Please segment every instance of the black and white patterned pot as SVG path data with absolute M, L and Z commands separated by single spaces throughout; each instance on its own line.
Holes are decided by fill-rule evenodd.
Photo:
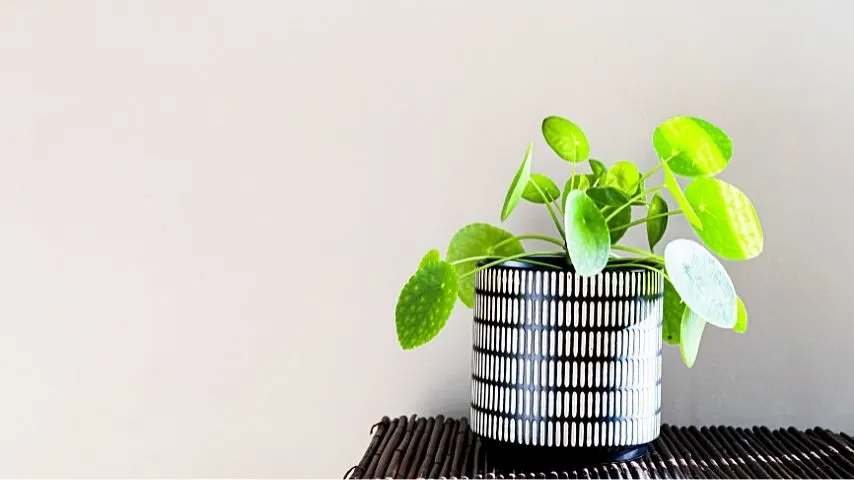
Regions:
M 639 456 L 659 434 L 660 422 L 661 335 L 663 280 L 658 274 L 639 267 L 611 266 L 598 275 L 586 278 L 577 275 L 564 261 L 554 258 L 548 262 L 563 266 L 559 270 L 514 260 L 482 271 L 476 276 L 473 337 L 471 405 L 471 427 L 490 449 L 506 454 L 523 453 L 526 458 L 551 458 L 585 462 L 622 460 Z

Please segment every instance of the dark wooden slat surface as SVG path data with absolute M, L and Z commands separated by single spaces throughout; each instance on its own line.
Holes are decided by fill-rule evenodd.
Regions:
M 479 440 L 472 433 L 467 419 L 446 418 L 442 416 L 426 418 L 413 415 L 391 419 L 386 416 L 371 429 L 373 436 L 362 460 L 345 474 L 345 478 L 497 478 L 534 479 L 557 478 L 563 479 L 668 478 L 854 478 L 854 438 L 846 434 L 817 427 L 803 431 L 793 428 L 771 430 L 766 427 L 754 427 L 750 429 L 727 427 L 688 427 L 662 426 L 661 434 L 644 457 L 631 462 L 593 466 L 571 470 L 542 472 L 498 471 L 489 468 Z

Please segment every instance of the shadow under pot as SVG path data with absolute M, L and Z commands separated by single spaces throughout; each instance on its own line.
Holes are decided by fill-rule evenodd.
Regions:
M 614 262 L 598 275 L 587 277 L 578 276 L 562 257 L 537 258 L 538 263 L 547 262 L 556 268 L 512 260 L 479 272 L 475 281 L 471 395 L 471 426 L 485 448 L 487 468 L 535 469 L 539 471 L 633 459 L 644 454 L 650 443 L 658 437 L 660 428 L 663 279 L 658 273 L 639 267 Z

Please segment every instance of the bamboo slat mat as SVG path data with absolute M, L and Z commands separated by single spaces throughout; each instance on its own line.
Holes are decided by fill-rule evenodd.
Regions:
M 817 427 L 803 431 L 792 428 L 771 430 L 765 427 L 742 428 L 724 427 L 686 427 L 662 426 L 661 434 L 645 456 L 635 461 L 588 467 L 565 471 L 533 472 L 496 471 L 488 466 L 479 440 L 472 433 L 466 418 L 422 417 L 414 416 L 391 419 L 385 417 L 371 429 L 373 437 L 360 463 L 345 474 L 347 478 L 603 478 L 854 478 L 854 437 Z

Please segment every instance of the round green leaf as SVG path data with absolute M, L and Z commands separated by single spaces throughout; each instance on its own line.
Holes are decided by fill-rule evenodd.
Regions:
M 628 229 L 624 226 L 632 221 L 632 215 L 630 206 L 619 210 L 614 217 L 607 221 L 608 228 L 609 228 L 611 244 L 614 244 L 620 240 Z M 608 219 L 614 211 L 621 207 L 605 206 L 601 208 L 603 216 Z
M 422 345 L 433 339 L 445 325 L 455 304 L 458 283 L 455 270 L 448 262 L 436 261 L 424 265 L 410 278 L 401 291 L 395 310 L 395 321 L 398 340 L 402 348 L 411 349 Z
M 539 204 L 549 203 L 560 197 L 561 193 L 555 182 L 548 177 L 538 173 L 532 173 L 526 187 L 521 197 L 528 201 Z
M 440 261 L 440 251 L 437 249 L 432 249 L 425 254 L 420 263 L 419 268 L 425 266 L 426 264 Z
M 652 252 L 656 244 L 660 241 L 664 234 L 667 227 L 668 219 L 667 215 L 656 218 L 652 218 L 654 217 L 668 213 L 668 206 L 665 200 L 659 194 L 655 194 L 650 201 L 647 216 L 646 229 L 649 247 Z
M 617 188 L 629 197 L 634 196 L 637 192 L 641 175 L 637 167 L 632 162 L 626 161 L 619 161 L 612 166 L 607 172 L 600 184 L 604 186 Z
M 451 239 L 446 258 L 448 262 L 455 262 L 466 258 L 493 255 L 497 257 L 503 257 L 523 253 L 524 249 L 520 241 L 513 238 L 512 234 L 506 231 L 488 224 L 480 223 L 474 223 L 466 226 L 459 230 Z M 473 271 L 477 266 L 478 260 L 473 260 L 460 263 L 455 265 L 456 272 L 459 278 L 459 298 L 467 307 L 472 307 L 474 303 L 474 275 L 470 275 L 465 278 L 460 278 Z M 496 247 L 497 243 L 502 245 Z
M 681 334 L 681 326 L 683 314 L 686 307 L 678 293 L 670 282 L 665 279 L 665 283 L 663 297 L 663 315 L 662 330 L 663 340 L 667 343 L 675 345 L 680 344 Z
M 677 292 L 688 307 L 708 322 L 722 328 L 732 328 L 736 322 L 736 295 L 732 281 L 721 263 L 701 245 L 691 240 L 678 239 L 670 242 L 665 248 L 664 255 L 666 270 Z
M 590 276 L 595 275 L 602 271 L 607 264 L 610 251 L 610 236 L 608 226 L 602 213 L 594 202 L 583 191 L 575 190 L 568 193 L 565 211 L 565 230 L 569 256 L 577 274 L 584 276 Z
M 522 196 L 531 176 L 531 161 L 533 144 L 529 144 L 522 162 L 513 179 L 506 195 L 501 214 L 501 221 L 505 221 L 509 216 Z
M 735 325 L 732 330 L 737 333 L 745 333 L 747 329 L 748 323 L 748 315 L 746 309 L 746 307 L 741 299 L 742 298 L 737 298 L 737 320 Z
M 610 186 L 600 186 L 600 187 L 587 188 L 586 192 L 589 197 L 599 205 L 608 206 L 620 206 L 629 202 L 629 198 L 624 192 L 617 188 Z
M 607 166 L 602 162 L 598 160 L 592 158 L 588 160 L 592 171 L 592 175 L 594 180 L 593 183 L 595 184 L 597 180 L 601 182 L 603 177 L 605 176 L 608 170 Z
M 703 318 L 698 315 L 689 308 L 685 308 L 683 314 L 681 321 L 680 334 L 680 350 L 683 361 L 688 368 L 691 368 L 695 362 L 698 352 L 702 335 L 706 322 Z
M 702 229 L 695 229 L 698 236 L 712 251 L 725 258 L 733 260 L 743 260 L 755 257 L 762 252 L 764 243 L 763 232 L 755 208 L 747 196 L 736 187 L 721 180 L 713 178 L 698 178 L 689 183 L 685 190 L 685 197 L 702 223 Z
M 672 172 L 666 163 L 662 163 L 662 167 L 665 179 L 665 186 L 674 198 L 685 217 L 695 230 L 702 229 L 702 224 L 700 219 L 695 212 L 682 191 L 681 188 Z
M 542 132 L 547 143 L 555 152 L 558 156 L 565 160 L 575 163 L 584 161 L 588 158 L 590 150 L 588 141 L 584 133 L 578 126 L 566 119 L 556 116 L 551 116 L 544 119 L 542 123 Z
M 724 170 L 732 157 L 732 142 L 724 132 L 714 125 L 702 119 L 694 117 L 676 117 L 668 120 L 657 127 L 653 136 L 654 147 L 660 159 L 666 162 L 677 175 L 688 177 L 704 177 L 714 175 Z
M 566 197 L 570 191 L 575 190 L 584 190 L 588 189 L 591 185 L 592 179 L 591 180 L 592 175 L 576 175 L 568 179 L 566 183 L 562 194 L 561 205 L 565 205 L 566 201 Z

